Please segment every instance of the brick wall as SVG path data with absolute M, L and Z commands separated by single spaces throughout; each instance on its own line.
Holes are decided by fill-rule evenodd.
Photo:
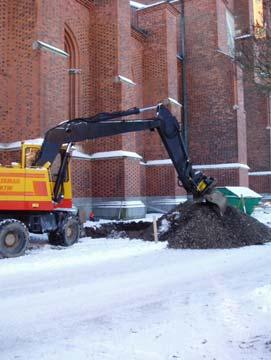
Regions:
M 242 81 L 236 81 L 236 69 L 228 53 L 226 46 L 226 36 L 227 32 L 225 15 L 226 7 L 223 1 L 210 1 L 204 0 L 199 3 L 194 0 L 186 2 L 186 26 L 187 62 L 189 102 L 189 124 L 190 146 L 192 158 L 198 164 L 209 164 L 233 162 L 245 162 L 245 148 L 246 144 L 244 111 L 242 99 L 237 103 L 236 94 L 242 92 Z M 234 109 L 234 105 L 239 105 L 239 113 Z
M 247 116 L 248 151 L 248 163 L 252 171 L 264 171 L 270 169 L 270 130 L 266 128 L 268 124 L 267 103 L 267 95 L 256 87 L 251 76 L 247 75 L 245 87 L 245 101 Z
M 1 120 L 0 124 L 1 138 L 1 142 L 7 142 L 25 138 L 26 134 L 30 136 L 37 136 L 39 128 L 37 106 L 39 98 L 38 95 L 36 65 L 37 59 L 32 49 L 35 27 L 35 15 L 38 7 L 33 2 L 25 1 L 1 1 L 0 8 L 0 23 L 1 31 L 0 50 L 1 54 L 0 69 L 1 86 L 0 95 L 0 106 Z
M 249 176 L 249 187 L 253 190 L 259 193 L 261 193 L 270 194 L 271 184 L 271 175 L 265 175 L 263 176 Z
M 268 99 L 266 93 L 259 89 L 255 83 L 254 74 L 248 71 L 246 71 L 244 78 L 244 100 L 246 113 L 247 131 L 247 151 L 248 163 L 251 173 L 256 172 L 261 172 L 270 171 L 271 161 L 271 154 L 270 129 L 268 128 L 270 116 L 269 112 Z M 239 26 L 242 32 L 240 34 L 247 33 L 251 24 L 253 23 L 253 4 L 252 0 L 247 1 L 249 6 L 240 6 L 245 2 L 241 0 L 240 2 L 236 1 L 236 17 L 244 22 Z M 249 183 L 251 188 L 260 193 L 270 193 L 271 189 L 270 182 L 270 176 L 264 175 L 258 176 L 249 176 Z M 250 41 L 248 40 L 238 40 L 241 41 Z
M 184 191 L 183 187 L 178 186 L 177 175 L 175 170 L 173 166 L 169 165 L 158 166 L 146 166 L 146 194 L 149 196 L 167 196 L 172 197 L 186 194 L 185 189 Z
M 100 112 L 152 105 L 167 97 L 181 101 L 181 63 L 176 57 L 180 50 L 180 3 L 164 3 L 142 10 L 130 9 L 129 0 L 67 0 L 34 2 L 29 0 L 13 1 L 2 0 L 0 4 L 0 73 L 1 85 L 0 89 L 1 143 L 43 136 L 45 130 L 69 117 L 69 93 L 71 76 L 68 72 L 71 60 L 41 49 L 33 49 L 33 43 L 38 39 L 63 50 L 68 36 L 74 50 L 74 65 L 82 71 L 73 77 L 74 108 L 76 116 L 88 116 Z M 252 18 L 251 0 L 185 0 L 187 63 L 187 76 L 189 99 L 189 127 L 191 156 L 194 164 L 248 163 L 252 171 L 270 170 L 270 130 L 266 130 L 267 116 L 266 98 L 255 87 L 247 74 L 244 83 L 242 71 L 236 67 L 227 53 L 227 33 L 225 12 L 227 8 L 236 13 L 237 29 L 246 29 Z M 74 196 L 78 198 L 93 197 L 103 198 L 139 196 L 177 196 L 183 194 L 183 189 L 178 187 L 173 166 L 141 166 L 139 159 L 127 158 L 94 161 L 72 160 L 74 187 Z M 141 132 L 88 141 L 81 144 L 82 150 L 88 153 L 116 150 L 133 151 L 143 156 L 143 161 L 169 158 L 158 136 L 155 132 Z M 215 175 L 221 185 L 244 185 L 248 183 L 247 169 L 205 170 L 208 175 Z M 250 176 L 251 185 L 268 191 L 269 180 Z M 116 75 L 123 75 L 135 82 L 136 86 L 116 82 Z M 0 161 L 9 162 L 17 153 L 1 154 Z M 145 4 L 155 4 L 157 0 L 140 0 Z
M 98 198 L 104 198 L 134 196 L 140 196 L 141 194 L 140 172 L 141 172 L 139 159 L 122 158 L 120 159 L 107 159 L 92 161 L 91 166 L 92 180 L 91 185 L 91 196 Z
M 12 161 L 13 162 L 20 163 L 21 161 L 21 152 L 19 151 L 1 151 L 0 154 L 0 162 L 1 166 L 11 166 Z
M 172 6 L 164 4 L 138 11 L 138 26 L 149 32 L 149 36 L 147 36 L 143 53 L 143 78 L 144 87 L 143 91 L 144 101 L 144 105 L 148 106 L 157 104 L 161 100 L 171 97 L 178 100 L 178 83 L 177 60 L 177 29 L 178 13 L 171 10 Z M 149 160 L 168 157 L 159 137 L 156 133 L 144 133 L 144 140 L 145 144 L 144 151 L 144 159 Z
M 9 53 L 8 48 L 9 26 L 9 15 L 8 0 L 0 1 L 0 31 L 1 35 L 0 40 L 0 50 L 1 54 L 0 61 L 0 79 L 1 83 L 0 92 L 0 108 L 1 128 L 1 132 L 6 138 L 9 131 L 5 129 L 8 123 L 7 119 L 9 115 L 8 112 L 8 90 L 7 92 L 9 75 L 8 60 Z
M 91 183 L 92 179 L 91 165 L 90 161 L 86 160 L 71 159 L 71 166 L 72 184 L 73 196 L 78 198 L 91 197 L 92 187 Z

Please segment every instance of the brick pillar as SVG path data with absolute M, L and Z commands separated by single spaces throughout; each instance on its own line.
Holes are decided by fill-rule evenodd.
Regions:
M 247 142 L 248 164 L 250 168 L 249 175 L 249 186 L 258 193 L 271 193 L 270 181 L 271 177 L 271 145 L 270 122 L 270 99 L 255 83 L 254 73 L 247 70 L 245 71 L 244 80 L 245 105 L 247 124 Z M 250 26 L 254 21 L 254 13 L 253 2 L 252 0 L 246 1 L 246 6 L 243 5 L 244 1 L 236 1 L 235 2 L 237 16 L 243 21 L 239 26 L 243 32 L 239 34 L 248 33 Z M 241 39 L 237 41 L 251 41 L 248 39 Z
M 1 2 L 0 9 L 0 31 L 1 35 L 0 40 L 0 51 L 1 55 L 0 62 L 0 79 L 1 83 L 0 92 L 0 107 L 1 129 L 1 137 L 2 137 L 1 141 L 7 141 L 9 132 L 6 128 L 8 116 L 8 85 L 9 81 L 8 80 L 9 76 L 8 61 L 9 54 L 8 41 L 9 34 L 8 33 L 8 25 L 9 21 L 8 17 L 9 11 L 8 0 L 6 0 Z
M 0 6 L 0 29 L 1 33 L 0 46 L 1 57 L 0 64 L 0 71 L 1 87 L 0 92 L 1 138 L 1 142 L 7 142 L 39 136 L 39 114 L 38 110 L 39 98 L 37 83 L 36 63 L 37 59 L 32 49 L 32 43 L 35 36 L 36 26 L 36 17 L 37 5 L 30 1 L 7 1 L 3 0 Z
M 94 9 L 90 14 L 91 18 L 91 34 L 94 51 L 95 61 L 92 65 L 95 69 L 95 79 L 93 84 L 96 90 L 95 97 L 95 113 L 101 112 L 123 110 L 134 105 L 133 101 L 134 95 L 133 87 L 116 80 L 117 75 L 121 75 L 132 80 L 131 63 L 131 30 L 130 7 L 128 0 L 109 0 L 107 1 L 96 1 Z M 124 135 L 119 136 L 115 136 L 114 139 L 109 138 L 96 140 L 91 148 L 92 151 L 118 150 L 122 148 Z
M 118 80 L 119 75 L 134 81 L 132 70 L 132 49 L 130 4 L 129 0 L 94 1 L 94 11 L 90 12 L 91 22 L 91 35 L 94 51 L 95 61 L 93 65 L 95 70 L 95 112 L 117 111 L 140 105 L 135 103 L 137 96 L 136 88 Z M 112 217 L 136 217 L 145 215 L 145 207 L 141 200 L 140 156 L 121 155 L 123 153 L 110 153 L 109 158 L 95 159 L 92 164 L 92 186 L 93 207 L 97 216 Z M 88 151 L 94 153 L 124 150 L 132 152 L 136 152 L 136 134 L 126 134 L 112 137 L 98 139 L 88 143 Z
M 189 119 L 190 153 L 194 164 L 206 166 L 206 174 L 211 165 L 215 165 L 217 172 L 220 177 L 218 180 L 221 185 L 248 185 L 248 173 L 246 149 L 246 121 L 244 109 L 242 72 L 234 64 L 229 52 L 227 37 L 226 4 L 221 0 L 204 0 L 200 1 L 194 0 L 185 1 L 186 35 L 188 92 L 189 96 Z M 229 171 L 232 176 L 222 176 Z
M 39 58 L 39 62 L 40 98 L 40 107 L 41 131 L 44 132 L 51 127 L 68 118 L 68 59 L 59 54 L 50 52 L 43 48 L 34 50 Z M 39 40 L 51 45 L 61 50 L 64 50 L 64 33 L 65 13 L 63 10 L 63 0 L 53 3 L 47 0 L 43 0 L 39 5 L 37 15 L 37 32 L 35 40 Z
M 143 29 L 148 33 L 143 51 L 144 79 L 144 87 L 143 91 L 144 99 L 144 104 L 147 106 L 156 104 L 162 100 L 169 97 L 179 101 L 178 94 L 179 83 L 177 66 L 179 19 L 179 12 L 171 4 L 162 3 L 149 8 L 143 9 L 138 11 L 138 26 Z M 164 209 L 168 209 L 168 205 L 172 207 L 175 197 L 186 193 L 178 187 L 176 180 L 176 172 L 171 164 L 164 165 L 156 162 L 154 164 L 151 160 L 167 160 L 169 156 L 161 142 L 159 135 L 156 133 L 145 132 L 144 135 L 144 159 L 147 160 L 146 173 L 146 194 L 151 208 Z
M 249 32 L 251 21 L 250 14 L 250 10 L 251 10 L 253 5 L 252 0 L 234 0 L 234 11 L 236 23 L 236 35 L 239 36 L 240 34 L 244 34 Z

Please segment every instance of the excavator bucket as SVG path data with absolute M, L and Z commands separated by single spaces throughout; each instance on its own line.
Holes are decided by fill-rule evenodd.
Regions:
M 213 190 L 212 192 L 204 195 L 204 199 L 209 203 L 213 204 L 218 207 L 221 216 L 223 216 L 226 210 L 227 206 L 227 200 L 225 196 L 221 193 L 219 191 Z

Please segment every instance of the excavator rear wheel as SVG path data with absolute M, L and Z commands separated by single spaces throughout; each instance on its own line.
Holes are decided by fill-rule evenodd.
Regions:
M 16 257 L 20 256 L 24 254 L 29 242 L 29 234 L 28 230 L 24 224 L 20 221 L 15 219 L 7 219 L 0 221 L 0 256 L 8 258 L 11 257 Z
M 60 226 L 60 228 L 55 231 L 50 232 L 48 237 L 49 239 L 49 243 L 53 245 L 70 246 L 77 242 L 79 238 L 80 232 L 80 227 L 78 219 L 76 217 L 70 216 L 65 219 Z

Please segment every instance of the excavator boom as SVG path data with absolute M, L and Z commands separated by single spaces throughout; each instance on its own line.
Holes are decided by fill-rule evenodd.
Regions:
M 178 175 L 178 179 L 189 194 L 192 194 L 195 200 L 206 200 L 216 204 L 220 209 L 223 214 L 226 204 L 225 198 L 214 191 L 215 179 L 214 179 L 194 170 L 188 156 L 187 150 L 181 135 L 179 124 L 177 120 L 172 114 L 163 104 L 159 104 L 158 106 L 144 109 L 134 108 L 124 111 L 109 113 L 101 113 L 89 118 L 80 118 L 66 121 L 47 131 L 38 157 L 36 161 L 33 165 L 43 167 L 47 162 L 52 163 L 59 152 L 63 144 L 73 144 L 77 142 L 125 133 L 138 131 L 151 130 L 157 130 L 172 162 Z M 156 109 L 156 116 L 146 119 L 138 119 L 128 120 L 127 117 L 138 114 L 151 109 Z M 65 170 L 65 166 L 61 166 L 54 193 L 54 201 L 58 201 L 59 193 Z M 65 164 L 68 163 L 67 158 L 69 154 L 64 158 Z

